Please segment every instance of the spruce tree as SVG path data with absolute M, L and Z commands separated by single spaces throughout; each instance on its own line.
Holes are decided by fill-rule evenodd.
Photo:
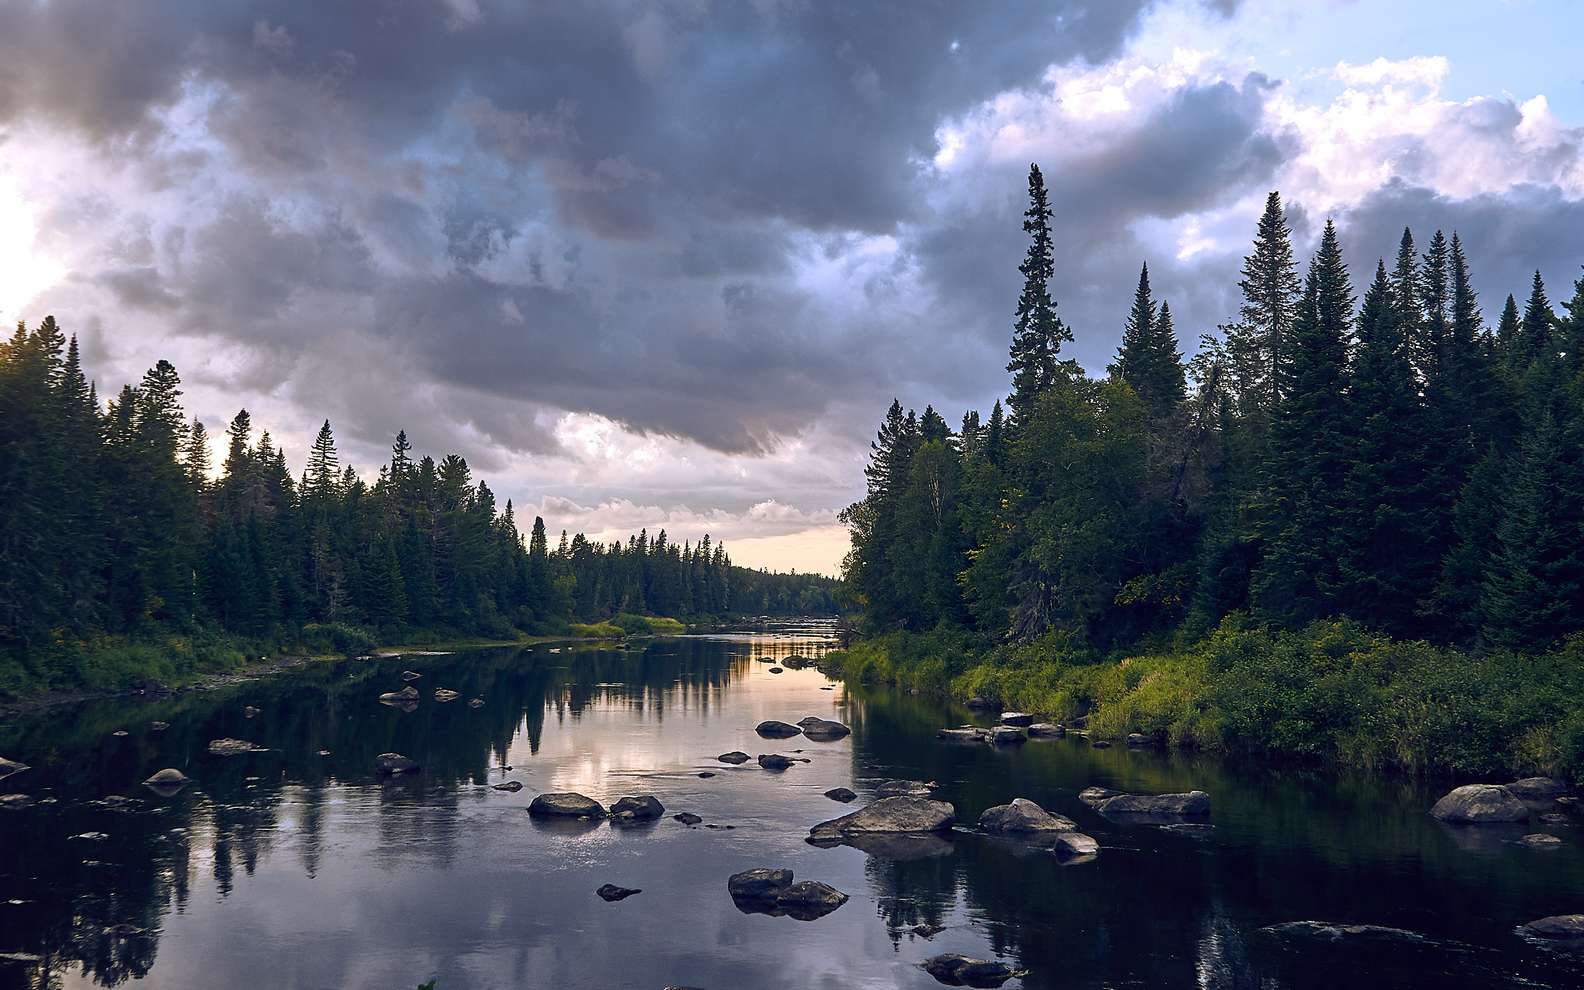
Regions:
M 1300 292 L 1289 229 L 1278 191 L 1269 193 L 1257 230 L 1253 252 L 1245 258 L 1239 285 L 1244 297 L 1239 322 L 1228 328 L 1227 344 L 1241 413 L 1258 418 L 1272 411 L 1281 395 L 1279 367 L 1285 356 L 1288 335 L 1292 334 Z
M 1043 177 L 1037 165 L 1031 164 L 1028 179 L 1029 206 L 1024 215 L 1023 229 L 1031 237 L 1025 258 L 1019 268 L 1024 277 L 1024 286 L 1017 305 L 1016 318 L 1007 369 L 1013 376 L 1009 406 L 1013 420 L 1030 415 L 1039 396 L 1055 379 L 1060 367 L 1058 357 L 1062 343 L 1072 341 L 1071 333 L 1056 315 L 1056 305 L 1049 294 L 1049 282 L 1054 273 L 1054 259 L 1050 225 L 1051 213 Z
M 1152 420 L 1158 422 L 1167 419 L 1185 397 L 1186 383 L 1168 306 L 1163 302 L 1158 310 L 1152 299 L 1146 264 L 1141 270 L 1133 304 L 1116 358 L 1108 370 L 1115 377 L 1127 383 L 1139 396 Z

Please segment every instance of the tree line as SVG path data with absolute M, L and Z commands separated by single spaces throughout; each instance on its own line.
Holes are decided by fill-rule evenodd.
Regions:
M 1030 170 L 1023 230 L 1029 237 L 1009 354 L 1010 396 L 985 418 L 970 410 L 955 429 L 931 406 L 920 415 L 893 402 L 872 445 L 865 497 L 844 512 L 853 539 L 844 574 L 871 630 L 965 628 L 1012 641 L 1042 640 L 1100 651 L 1206 632 L 1235 612 L 1279 628 L 1344 616 L 1390 636 L 1481 649 L 1544 650 L 1584 626 L 1584 277 L 1558 315 L 1537 271 L 1522 306 L 1509 294 L 1494 328 L 1482 316 L 1462 241 L 1437 230 L 1423 250 L 1405 229 L 1391 263 L 1379 260 L 1360 300 L 1350 280 L 1337 228 L 1329 221 L 1301 279 L 1280 195 L 1270 193 L 1238 281 L 1242 304 L 1235 320 L 1204 336 L 1186 362 L 1167 301 L 1156 301 L 1144 266 L 1128 307 L 1119 348 L 1104 377 L 1091 377 L 1062 351 L 1074 339 L 1052 300 L 1052 216 L 1042 175 Z
M 205 424 L 185 416 L 177 370 L 164 360 L 104 403 L 82 369 L 77 341 L 49 317 L 0 343 L 0 652 L 18 655 L 42 646 L 99 635 L 210 629 L 274 640 L 314 623 L 365 627 L 387 637 L 417 630 L 509 637 L 525 632 L 561 632 L 571 620 L 594 622 L 627 612 L 686 618 L 834 612 L 834 581 L 817 575 L 779 574 L 734 566 L 721 543 L 676 544 L 662 531 L 607 544 L 562 532 L 558 546 L 550 547 L 543 519 L 535 517 L 525 539 L 509 499 L 504 507 L 459 455 L 415 457 L 403 431 L 372 484 L 341 462 L 329 421 L 317 432 L 301 475 L 292 477 L 284 449 L 241 410 L 225 429 L 223 462 L 214 470 Z

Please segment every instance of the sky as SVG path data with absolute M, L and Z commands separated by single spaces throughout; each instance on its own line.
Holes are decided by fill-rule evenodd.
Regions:
M 1052 192 L 1059 313 L 1076 334 L 1070 353 L 1097 375 L 1114 353 L 1142 262 L 1187 348 L 1236 314 L 1236 276 L 1267 192 L 1281 190 L 1302 258 L 1334 217 L 1358 288 L 1409 224 L 1424 245 L 1437 227 L 1462 234 L 1487 320 L 1540 269 L 1555 297 L 1566 298 L 1584 260 L 1584 77 L 1575 49 L 1584 16 L 1571 1 L 1415 2 L 1228 0 L 914 0 L 852 4 L 810 0 L 521 2 L 418 0 L 121 3 L 75 0 L 0 0 L 0 321 L 56 318 L 81 340 L 86 368 L 106 394 L 164 357 L 182 373 L 186 405 L 217 437 L 241 406 L 300 464 L 321 421 L 331 420 L 342 458 L 372 480 L 400 428 L 423 454 L 459 453 L 519 515 L 606 540 L 664 528 L 672 540 L 723 539 L 737 564 L 836 573 L 847 543 L 837 513 L 861 495 L 868 444 L 891 398 L 956 420 L 1004 395 L 1028 163 L 1039 162 Z

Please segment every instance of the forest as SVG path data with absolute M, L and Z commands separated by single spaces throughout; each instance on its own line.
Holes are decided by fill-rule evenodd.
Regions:
M 170 664 L 221 664 L 279 648 L 349 653 L 404 640 L 467 637 L 514 640 L 526 634 L 616 635 L 729 616 L 833 613 L 836 581 L 818 575 L 780 574 L 734 566 L 721 542 L 674 543 L 664 531 L 606 545 L 563 532 L 553 547 L 540 517 L 523 533 L 510 500 L 503 506 L 459 455 L 417 457 L 402 431 L 372 484 L 340 459 L 328 420 L 314 437 L 303 472 L 294 479 L 283 447 L 241 410 L 226 427 L 217 470 L 206 426 L 183 412 L 178 371 L 164 360 L 104 403 L 82 368 L 77 341 L 49 317 L 0 343 L 0 655 L 0 693 L 125 681 L 134 676 L 172 673 Z
M 1329 220 L 1301 278 L 1280 193 L 1270 193 L 1238 281 L 1242 304 L 1233 321 L 1202 337 L 1186 362 L 1167 299 L 1156 300 L 1144 266 L 1130 300 L 1117 299 L 1122 342 L 1104 377 L 1090 377 L 1062 351 L 1074 339 L 1051 298 L 1053 219 L 1038 166 L 1028 172 L 1027 247 L 1009 354 L 1010 396 L 984 416 L 969 410 L 955 430 L 932 406 L 918 414 L 893 401 L 872 445 L 865 497 L 845 511 L 853 542 L 844 572 L 872 640 L 848 656 L 868 676 L 920 682 L 1067 715 L 1089 712 L 1115 732 L 1144 730 L 1180 742 L 1419 767 L 1584 766 L 1580 628 L 1584 622 L 1584 276 L 1557 312 L 1537 271 L 1522 304 L 1509 294 L 1493 327 L 1483 317 L 1461 238 L 1435 230 L 1422 250 L 1410 230 L 1379 260 L 1359 298 L 1344 259 L 1341 233 Z

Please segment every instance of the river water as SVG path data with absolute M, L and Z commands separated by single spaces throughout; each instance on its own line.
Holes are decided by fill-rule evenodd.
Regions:
M 1550 852 L 1512 844 L 1512 832 L 1446 828 L 1425 813 L 1444 785 L 1255 767 L 1181 754 L 1094 748 L 1072 737 L 1004 749 L 936 742 L 934 730 L 974 716 L 937 700 L 836 685 L 811 668 L 774 674 L 758 657 L 816 656 L 832 645 L 818 624 L 762 632 L 660 640 L 621 649 L 539 647 L 329 664 L 169 700 L 95 702 L 0 721 L 0 754 L 34 768 L 0 783 L 36 803 L 0 811 L 0 954 L 0 986 L 410 988 L 433 978 L 439 988 L 924 988 L 940 986 L 918 963 L 945 951 L 1003 960 L 1028 972 L 1009 987 L 1584 987 L 1584 962 L 1520 940 L 1514 926 L 1541 916 L 1584 911 L 1584 853 L 1573 828 L 1546 825 L 1565 842 Z M 1064 864 L 1047 851 L 961 829 L 909 859 L 805 843 L 809 826 L 861 807 L 876 782 L 890 777 L 933 781 L 970 826 L 984 808 L 1021 796 L 1072 817 L 1103 846 L 1094 861 Z M 785 867 L 851 895 L 840 910 L 814 921 L 739 912 L 725 890 L 729 874 L 758 866 Z M 1077 791 L 1092 785 L 1151 792 L 1204 789 L 1214 796 L 1213 829 L 1111 824 L 1079 803 Z M 668 815 L 650 826 L 546 826 L 525 813 L 536 792 L 572 790 L 608 803 L 625 794 L 655 794 Z M 1286 941 L 1259 929 L 1301 919 L 1392 926 L 1424 939 Z M 758 739 L 757 722 L 812 714 L 846 721 L 854 733 L 839 742 Z M 735 750 L 807 757 L 781 774 L 717 763 L 715 755 Z M 376 703 L 409 668 L 421 673 L 422 702 L 410 713 Z M 194 782 L 174 797 L 159 797 L 139 782 L 164 766 L 182 769 Z M 423 765 L 416 777 L 381 783 L 373 758 L 393 750 Z M 269 752 L 212 757 L 207 742 L 224 736 L 255 742 Z M 607 882 L 643 891 L 615 904 L 594 895 Z M 857 790 L 860 801 L 843 806 L 822 795 L 838 785 Z M 436 704 L 435 687 L 459 690 L 463 700 Z M 688 828 L 668 816 L 695 812 L 706 824 Z M 512 779 L 525 785 L 516 794 L 491 787 Z

